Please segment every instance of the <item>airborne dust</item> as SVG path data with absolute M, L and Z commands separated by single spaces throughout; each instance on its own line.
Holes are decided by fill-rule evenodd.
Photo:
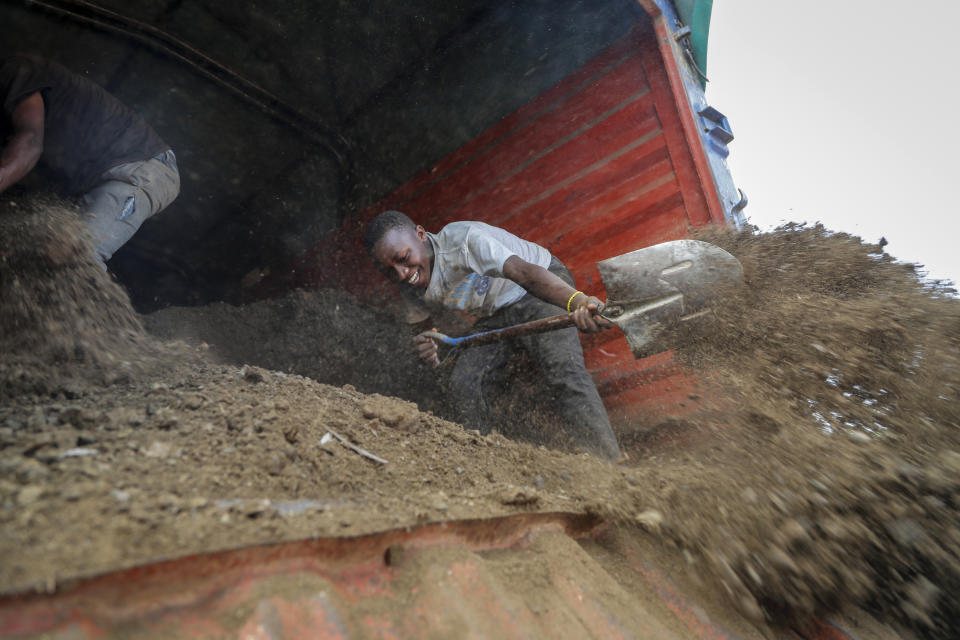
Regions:
M 219 303 L 140 316 L 131 308 L 125 292 L 94 264 L 74 214 L 53 200 L 0 202 L 0 235 L 6 239 L 0 264 L 0 590 L 9 593 L 166 557 L 318 535 L 353 535 L 426 522 L 543 510 L 599 513 L 629 535 L 655 537 L 744 615 L 777 624 L 853 604 L 921 637 L 948 638 L 960 617 L 960 453 L 958 379 L 960 303 L 943 284 L 923 282 L 911 266 L 896 263 L 878 247 L 817 227 L 792 226 L 770 233 L 712 232 L 703 237 L 734 253 L 744 265 L 747 285 L 687 334 L 676 359 L 702 376 L 708 389 L 695 416 L 661 424 L 682 439 L 651 439 L 640 430 L 618 433 L 631 459 L 617 466 L 571 452 L 563 438 L 546 439 L 545 417 L 512 416 L 499 433 L 481 436 L 443 419 L 442 378 L 419 367 L 404 347 L 401 330 L 382 314 L 333 292 L 298 292 L 238 308 Z M 381 465 L 324 436 L 332 431 L 384 460 Z

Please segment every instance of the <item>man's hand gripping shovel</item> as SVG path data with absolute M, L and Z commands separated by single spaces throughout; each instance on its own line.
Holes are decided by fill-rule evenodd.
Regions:
M 635 357 L 642 358 L 678 346 L 677 341 L 690 322 L 707 313 L 732 288 L 740 286 L 743 280 L 742 264 L 722 248 L 697 240 L 684 239 L 663 243 L 604 260 L 597 264 L 608 295 L 608 301 L 597 313 L 622 330 Z M 422 332 L 418 337 L 433 339 L 451 348 L 465 348 L 574 326 L 572 314 L 561 314 L 521 324 L 461 337 L 451 337 L 436 331 Z

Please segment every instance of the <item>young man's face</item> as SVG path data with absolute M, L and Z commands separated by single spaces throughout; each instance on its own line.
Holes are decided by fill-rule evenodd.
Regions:
M 432 268 L 431 259 L 433 254 L 423 226 L 417 225 L 415 229 L 409 228 L 391 229 L 378 241 L 373 250 L 373 259 L 379 270 L 394 282 L 417 288 L 425 288 L 429 285 Z

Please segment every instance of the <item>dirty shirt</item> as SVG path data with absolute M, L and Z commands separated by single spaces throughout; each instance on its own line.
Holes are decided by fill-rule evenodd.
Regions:
M 54 62 L 33 56 L 16 55 L 0 61 L 0 97 L 3 113 L 0 123 L 1 143 L 12 131 L 10 118 L 13 111 L 24 99 L 37 92 L 42 94 L 45 109 L 44 146 L 40 162 L 64 187 L 65 193 L 73 195 L 85 193 L 99 182 L 99 176 L 112 167 L 129 162 L 150 159 L 170 148 L 143 119 L 98 85 Z
M 434 262 L 430 283 L 425 291 L 409 290 L 404 292 L 408 321 L 415 322 L 426 319 L 432 310 L 439 307 L 468 314 L 480 318 L 488 317 L 500 309 L 517 301 L 527 293 L 521 286 L 503 276 L 503 265 L 509 257 L 515 255 L 527 262 L 546 268 L 550 265 L 552 256 L 548 250 L 534 243 L 522 239 L 502 229 L 481 222 L 464 221 L 448 224 L 438 234 L 426 233 L 434 251 Z

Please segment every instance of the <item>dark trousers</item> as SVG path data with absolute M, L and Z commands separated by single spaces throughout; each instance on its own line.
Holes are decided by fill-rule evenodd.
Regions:
M 595 386 L 585 366 L 577 328 L 569 328 L 465 349 L 458 357 L 450 380 L 451 390 L 457 401 L 461 422 L 468 427 L 487 433 L 491 430 L 487 379 L 496 375 L 521 348 L 528 353 L 548 383 L 574 438 L 586 450 L 598 456 L 614 459 L 619 457 L 620 452 L 606 412 Z M 558 307 L 527 294 L 520 300 L 478 323 L 475 328 L 479 331 L 500 328 L 562 313 Z M 572 273 L 554 257 L 548 269 L 573 287 Z

